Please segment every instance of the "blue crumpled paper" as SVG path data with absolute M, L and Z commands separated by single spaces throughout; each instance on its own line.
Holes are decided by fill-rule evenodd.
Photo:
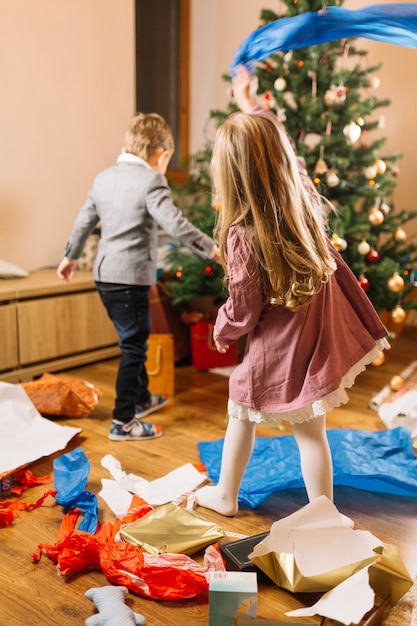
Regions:
M 280 18 L 252 32 L 241 44 L 235 52 L 230 70 L 232 75 L 238 65 L 262 60 L 279 51 L 286 51 L 353 37 L 361 37 L 411 48 L 417 48 L 417 5 L 412 3 L 372 5 L 354 10 L 338 6 L 330 6 L 318 12 L 306 12 L 293 16 Z
M 87 481 L 90 470 L 90 464 L 82 449 L 79 447 L 72 451 L 53 460 L 54 478 L 54 487 L 57 492 L 56 499 L 57 503 L 63 506 L 65 513 L 71 509 L 77 508 L 83 511 L 84 515 L 77 529 L 91 533 L 96 531 L 98 523 L 98 503 L 96 495 L 86 490 Z
M 334 477 L 334 485 L 348 486 L 367 491 L 397 495 L 417 498 L 417 461 L 414 454 L 410 432 L 401 426 L 394 429 L 376 432 L 342 429 L 328 430 L 328 437 L 333 459 Z M 251 508 L 256 508 L 275 492 L 289 488 L 303 488 L 304 484 L 301 473 L 298 448 L 292 434 L 273 437 L 256 437 L 253 453 L 244 475 L 239 494 L 239 503 Z M 219 478 L 223 440 L 198 443 L 200 458 L 213 482 L 217 483 Z

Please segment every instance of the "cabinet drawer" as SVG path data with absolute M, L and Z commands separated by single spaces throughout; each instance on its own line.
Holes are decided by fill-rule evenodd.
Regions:
M 15 304 L 0 306 L 0 371 L 15 368 L 19 365 L 18 357 L 17 323 L 16 313 L 17 311 Z
M 40 299 L 17 303 L 20 365 L 25 365 L 107 346 L 117 344 L 118 337 L 97 293 L 93 291 L 79 294 Z

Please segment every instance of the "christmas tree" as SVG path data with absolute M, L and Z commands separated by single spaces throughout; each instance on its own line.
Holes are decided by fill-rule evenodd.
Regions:
M 367 51 L 359 49 L 357 38 L 316 45 L 287 52 L 278 52 L 257 63 L 255 88 L 259 104 L 272 110 L 285 125 L 295 144 L 297 152 L 305 159 L 308 171 L 320 194 L 329 200 L 335 209 L 330 218 L 330 238 L 352 270 L 378 312 L 388 312 L 395 324 L 404 321 L 407 308 L 417 308 L 417 299 L 412 297 L 414 286 L 409 280 L 410 271 L 417 258 L 417 245 L 408 242 L 404 227 L 417 213 L 395 207 L 393 197 L 401 154 L 388 155 L 381 152 L 386 140 L 380 137 L 383 117 L 374 114 L 391 103 L 387 100 L 379 100 L 376 94 L 380 82 L 376 74 L 382 64 L 370 68 L 366 62 Z M 199 259 L 188 260 L 181 249 L 174 249 L 170 256 L 171 267 L 177 278 L 171 283 L 175 302 L 179 303 L 205 293 L 215 295 L 220 302 L 224 297 L 220 268 Z M 190 158 L 190 182 L 182 190 L 192 207 L 190 218 L 211 235 L 215 219 L 209 172 L 211 152 L 209 143 L 204 150 Z M 300 2 L 285 0 L 285 17 L 293 17 L 302 12 L 322 10 L 322 3 L 314 0 Z M 210 115 L 218 125 L 236 109 L 232 96 L 226 111 L 214 110 Z M 261 27 L 283 17 L 270 10 L 262 10 Z M 230 75 L 223 78 L 230 83 Z

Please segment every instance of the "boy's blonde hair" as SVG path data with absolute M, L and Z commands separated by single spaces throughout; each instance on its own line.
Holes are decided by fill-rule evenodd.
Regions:
M 320 291 L 336 267 L 334 258 L 329 248 L 323 207 L 319 195 L 307 193 L 298 169 L 296 156 L 287 136 L 269 115 L 235 113 L 225 120 L 217 131 L 213 151 L 213 166 L 214 182 L 219 191 L 221 208 L 216 226 L 216 232 L 223 264 L 227 269 L 227 233 L 231 226 L 240 225 L 245 228 L 259 268 L 259 274 L 252 280 L 259 280 L 265 297 L 274 303 L 282 304 L 292 311 L 296 311 L 309 304 L 315 294 Z M 244 258 L 237 261 L 245 263 Z
M 158 148 L 162 148 L 172 153 L 174 150 L 174 140 L 172 132 L 169 126 L 163 117 L 156 113 L 137 113 L 129 120 L 127 129 L 124 137 L 125 143 L 124 150 L 147 161 Z

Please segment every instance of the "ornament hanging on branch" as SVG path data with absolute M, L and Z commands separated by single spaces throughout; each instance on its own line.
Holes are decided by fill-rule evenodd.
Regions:
M 387 284 L 389 290 L 394 293 L 400 292 L 404 287 L 404 280 L 398 272 L 395 272 L 393 276 L 388 279 Z
M 363 255 L 365 256 L 366 255 L 370 252 L 371 248 L 369 243 L 365 240 L 362 240 L 362 242 L 358 244 L 358 252 Z

